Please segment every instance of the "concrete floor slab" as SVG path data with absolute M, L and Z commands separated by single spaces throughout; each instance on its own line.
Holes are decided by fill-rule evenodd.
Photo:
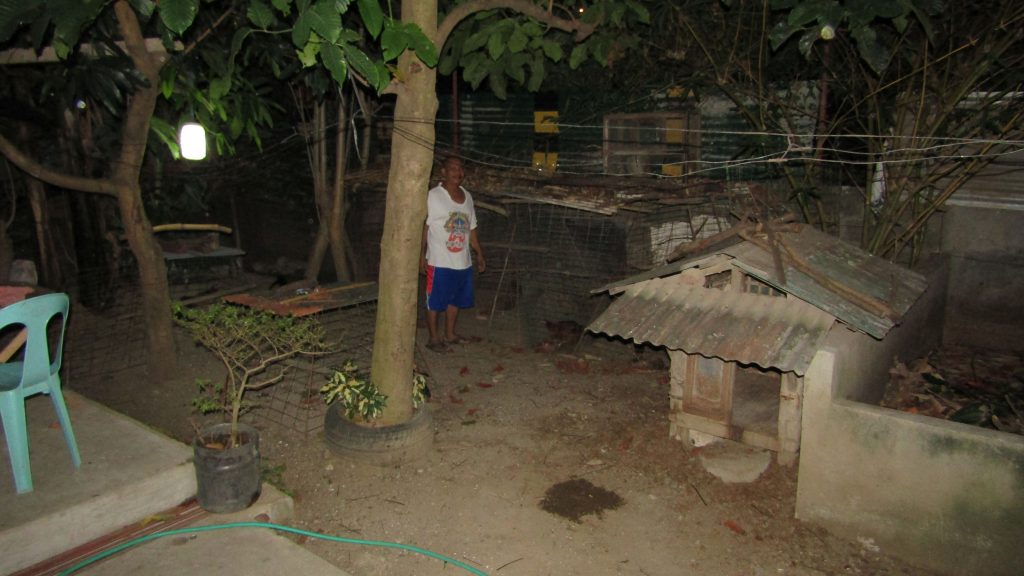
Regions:
M 82 459 L 82 467 L 76 470 L 73 466 L 49 397 L 38 395 L 28 399 L 26 407 L 34 490 L 26 494 L 16 495 L 5 440 L 0 441 L 0 457 L 4 468 L 0 476 L 0 548 L 6 552 L 0 556 L 0 573 L 7 573 L 36 563 L 74 546 L 90 541 L 124 525 L 172 507 L 194 496 L 196 490 L 191 448 L 164 436 L 132 420 L 65 389 L 65 397 Z
M 145 574 L 149 576 L 178 576 L 182 574 L 268 576 L 278 576 L 284 574 L 314 574 L 320 576 L 346 576 L 345 572 L 306 550 L 288 537 L 268 528 L 230 528 L 201 531 L 210 526 L 252 521 L 286 524 L 292 517 L 292 499 L 265 483 L 259 500 L 246 510 L 230 514 L 205 514 L 199 520 L 175 533 L 133 546 L 76 572 L 84 576 L 121 576 L 127 574 Z
M 322 576 L 346 576 L 345 572 L 303 548 L 288 537 L 268 528 L 250 527 L 217 529 L 213 531 L 188 531 L 195 526 L 183 528 L 186 533 L 176 533 L 134 546 L 75 573 L 85 576 L 122 576 L 128 574 L 145 574 L 149 576 L 179 576 L 183 574 L 269 576 L 306 574 Z M 207 515 L 198 527 L 253 520 L 253 511 L 260 508 L 259 503 L 245 512 L 249 516 Z

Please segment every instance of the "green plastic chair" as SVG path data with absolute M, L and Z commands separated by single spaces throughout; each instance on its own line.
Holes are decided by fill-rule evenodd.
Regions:
M 80 467 L 81 460 L 62 392 L 59 374 L 69 303 L 68 296 L 62 292 L 34 297 L 0 308 L 0 330 L 20 324 L 28 332 L 22 360 L 0 363 L 0 411 L 17 493 L 21 494 L 33 491 L 29 454 L 25 409 L 25 399 L 39 393 L 48 394 L 52 401 L 75 467 Z M 51 357 L 46 329 L 53 318 L 61 315 L 59 335 L 55 342 L 55 354 Z

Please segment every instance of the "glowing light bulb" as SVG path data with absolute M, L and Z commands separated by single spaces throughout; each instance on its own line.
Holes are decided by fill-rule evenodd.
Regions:
M 206 156 L 206 138 L 204 129 L 199 123 L 190 122 L 182 125 L 179 136 L 179 142 L 181 149 L 181 153 L 184 158 L 191 160 L 203 160 Z
M 830 40 L 834 38 L 835 34 L 835 30 L 833 26 L 829 25 L 823 25 L 820 30 L 820 35 L 821 39 L 826 40 Z

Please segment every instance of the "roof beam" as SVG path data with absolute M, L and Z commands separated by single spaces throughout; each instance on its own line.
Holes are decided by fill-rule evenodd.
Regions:
M 0 51 L 0 65 L 16 65 L 54 63 L 60 61 L 53 46 L 49 46 L 38 52 L 30 48 L 16 48 Z M 155 54 L 166 54 L 167 50 L 160 38 L 145 38 L 145 45 L 148 52 Z M 93 57 L 100 52 L 94 44 L 82 44 L 79 48 L 80 53 L 86 56 Z M 126 49 L 123 41 L 118 41 L 114 43 L 123 51 Z M 179 50 L 183 49 L 183 43 L 175 42 L 174 49 Z

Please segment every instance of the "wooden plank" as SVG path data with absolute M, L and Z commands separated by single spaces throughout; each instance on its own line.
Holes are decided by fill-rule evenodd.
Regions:
M 777 437 L 755 431 L 746 430 L 737 426 L 723 424 L 701 416 L 684 412 L 670 413 L 670 419 L 676 426 L 709 434 L 714 436 L 739 442 L 752 446 L 777 452 L 780 450 L 780 443 Z

